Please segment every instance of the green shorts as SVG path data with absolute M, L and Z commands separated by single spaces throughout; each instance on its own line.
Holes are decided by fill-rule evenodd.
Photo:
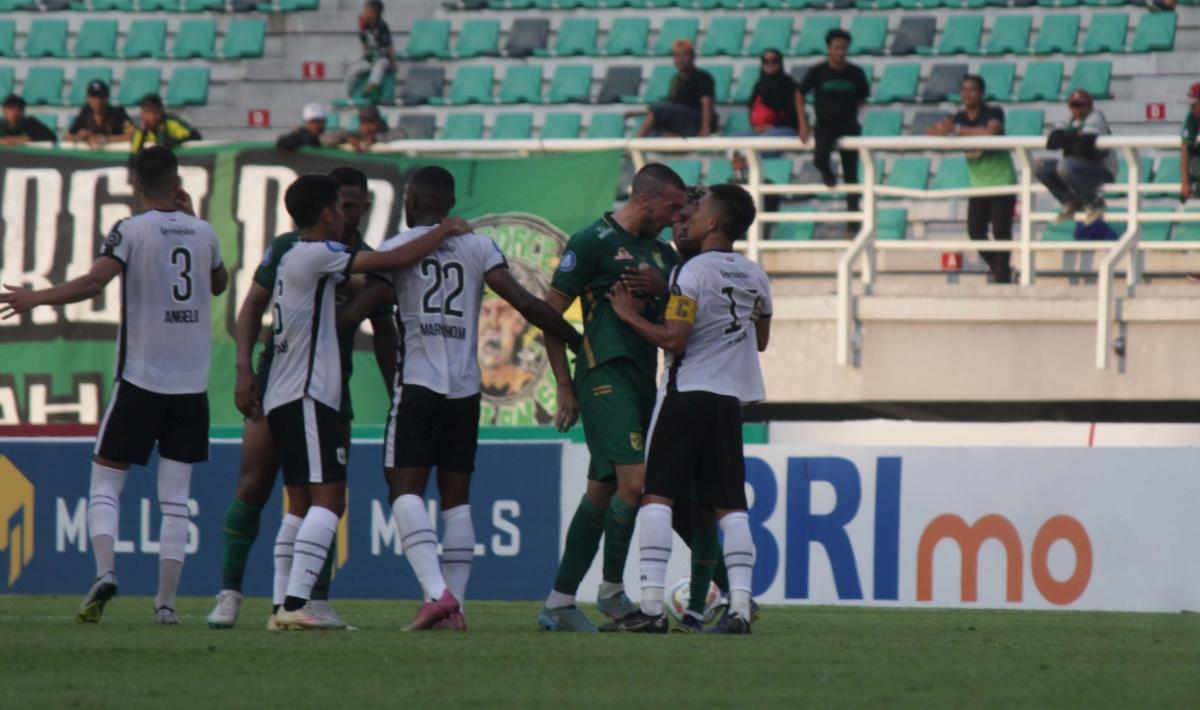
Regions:
M 654 376 L 637 367 L 632 360 L 620 358 L 603 363 L 577 376 L 575 382 L 578 403 L 591 460 L 588 476 L 590 480 L 609 481 L 615 476 L 615 465 L 643 464 L 645 456 L 645 439 L 655 403 L 656 391 Z

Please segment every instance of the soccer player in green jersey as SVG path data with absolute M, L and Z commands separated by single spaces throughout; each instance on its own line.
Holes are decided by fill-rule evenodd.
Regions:
M 222 583 L 216 605 L 207 620 L 211 628 L 231 628 L 236 622 L 242 600 L 242 583 L 249 553 L 258 535 L 263 508 L 271 494 L 280 467 L 266 418 L 258 413 L 246 419 L 243 433 L 241 471 L 236 492 L 224 517 Z M 344 242 L 354 250 L 371 249 L 363 241 L 358 225 L 371 207 L 366 175 L 354 168 L 338 167 L 328 175 L 339 183 L 339 202 L 345 217 Z M 261 322 L 270 302 L 278 265 L 283 256 L 300 239 L 297 231 L 274 238 L 255 276 L 255 287 L 250 293 L 239 317 L 239 324 L 244 316 L 247 325 Z M 392 315 L 393 307 L 389 304 L 372 313 L 369 318 L 372 325 L 375 357 L 389 393 L 393 379 L 397 335 Z M 343 383 L 341 415 L 344 439 L 348 442 L 353 411 L 349 395 L 355 328 L 339 336 Z M 334 555 L 329 555 L 314 588 L 310 607 L 333 622 L 340 620 L 327 602 Z M 255 388 L 259 397 L 266 391 L 274 348 L 270 333 L 259 358 L 256 377 L 238 382 L 240 386 Z M 287 580 L 276 578 L 277 596 L 281 595 Z M 343 304 L 343 289 L 338 292 L 338 306 Z
M 644 442 L 656 396 L 657 350 L 617 317 L 605 295 L 620 280 L 647 300 L 647 308 L 658 311 L 657 299 L 667 296 L 667 277 L 680 258 L 672 248 L 656 238 L 686 204 L 686 186 L 680 177 L 664 164 L 648 164 L 635 175 L 629 200 L 615 212 L 608 213 L 572 237 L 565 248 L 546 300 L 554 310 L 564 313 L 577 298 L 582 300 L 585 334 L 572 377 L 563 343 L 546 334 L 546 352 L 558 383 L 556 424 L 564 431 L 581 415 L 591 460 L 586 491 L 571 521 L 554 586 L 539 617 L 539 627 L 549 630 L 596 631 L 594 626 L 575 605 L 575 594 L 604 537 L 603 578 L 598 597 L 600 611 L 615 620 L 638 610 L 625 593 L 621 582 L 644 483 Z

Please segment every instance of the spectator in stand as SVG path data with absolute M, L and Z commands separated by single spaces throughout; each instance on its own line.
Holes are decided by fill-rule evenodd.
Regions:
M 870 96 L 870 85 L 861 67 L 847 61 L 851 35 L 842 29 L 832 29 L 825 36 L 828 59 L 809 69 L 799 86 L 802 96 L 813 93 L 816 118 L 815 130 L 810 128 L 804 110 L 803 100 L 797 109 L 800 139 L 806 143 L 811 135 L 815 138 L 814 164 L 821 173 L 826 186 L 831 188 L 838 184 L 831 163 L 831 155 L 839 139 L 845 136 L 856 136 L 862 134 L 857 112 Z M 843 183 L 853 184 L 858 182 L 858 153 L 853 150 L 840 150 Z M 852 212 L 859 211 L 860 194 L 847 194 L 847 209 Z
M 30 142 L 56 142 L 55 133 L 37 119 L 25 115 L 26 103 L 22 97 L 11 94 L 4 99 L 2 116 L 0 116 L 0 145 L 19 145 Z
M 359 109 L 358 115 L 359 119 L 359 131 L 346 137 L 346 142 L 357 152 L 368 152 L 377 143 L 389 141 L 388 127 L 384 118 L 376 106 L 367 106 Z
M 986 89 L 984 80 L 976 75 L 967 75 L 963 79 L 960 91 L 963 109 L 931 127 L 927 133 L 937 136 L 982 136 L 1003 135 L 1005 116 L 1001 107 L 986 104 L 984 100 Z M 987 240 L 989 222 L 995 241 L 1011 241 L 1014 211 L 1016 203 L 1016 195 L 986 196 L 968 198 L 967 231 L 972 240 Z M 1017 178 L 1010 154 L 1002 150 L 970 151 L 966 155 L 971 187 L 1013 186 Z M 990 281 L 994 283 L 1010 283 L 1011 275 L 1011 253 L 986 251 L 980 254 L 990 269 Z
M 345 79 L 347 96 L 352 95 L 355 86 L 361 75 L 368 74 L 367 82 L 362 95 L 366 97 L 372 97 L 381 85 L 386 73 L 394 67 L 393 44 L 390 28 L 382 18 L 384 4 L 378 0 L 366 0 L 359 18 L 360 38 L 362 50 L 362 57 L 349 66 Z
M 695 66 L 695 46 L 687 39 L 678 39 L 672 46 L 673 61 L 678 71 L 672 80 L 666 101 L 650 105 L 648 114 L 639 131 L 639 137 L 666 135 L 689 137 L 707 137 L 716 129 L 717 121 L 715 109 L 715 82 L 711 74 Z M 633 112 L 629 115 L 635 115 L 640 112 Z
M 1072 119 L 1056 127 L 1049 136 L 1046 148 L 1063 151 L 1063 158 L 1039 161 L 1036 173 L 1038 178 L 1063 206 L 1056 222 L 1062 223 L 1071 220 L 1080 209 L 1086 210 L 1084 224 L 1090 226 L 1103 218 L 1105 206 L 1100 187 L 1114 179 L 1118 168 L 1116 152 L 1096 148 L 1097 137 L 1112 134 L 1103 113 L 1096 109 L 1091 95 L 1082 89 L 1073 92 L 1067 100 Z
M 131 151 L 135 155 L 149 145 L 160 145 L 174 149 L 183 143 L 189 141 L 201 140 L 201 134 L 180 117 L 166 112 L 162 99 L 156 94 L 148 94 L 140 100 L 140 126 L 134 131 L 131 141 Z
M 320 147 L 326 144 L 324 137 L 326 122 L 326 112 L 324 106 L 318 103 L 309 103 L 304 106 L 302 114 L 303 125 L 279 137 L 276 143 L 277 148 L 283 150 L 295 150 L 305 147 Z
M 1182 144 L 1181 157 L 1181 187 L 1180 200 L 1184 203 L 1200 190 L 1200 82 L 1192 84 L 1187 97 L 1191 103 L 1190 110 L 1184 122 L 1181 133 Z
M 783 55 L 777 48 L 766 49 L 761 57 L 761 72 L 748 101 L 749 115 L 752 133 L 743 135 L 772 136 L 798 136 L 804 97 L 794 79 L 784 71 Z
M 67 137 L 73 141 L 86 142 L 94 148 L 109 142 L 122 142 L 130 140 L 134 129 L 131 119 L 123 108 L 110 105 L 109 101 L 110 91 L 108 84 L 100 80 L 93 80 L 88 84 L 86 92 L 87 105 L 82 108 L 70 126 Z
M 1145 4 L 1151 12 L 1164 11 L 1169 11 L 1173 12 L 1176 8 L 1178 4 L 1178 0 L 1147 0 Z

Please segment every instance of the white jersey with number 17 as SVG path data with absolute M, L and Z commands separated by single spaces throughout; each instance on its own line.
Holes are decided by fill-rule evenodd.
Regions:
M 762 318 L 772 314 L 772 303 L 767 275 L 757 264 L 737 253 L 713 250 L 701 253 L 675 268 L 671 281 L 671 296 L 666 315 L 667 320 L 684 320 L 694 323 L 684 351 L 677 355 L 668 354 L 664 388 L 668 391 L 703 391 L 737 398 L 744 403 L 762 400 L 765 394 L 757 346 L 756 327 L 752 317 L 757 307 Z

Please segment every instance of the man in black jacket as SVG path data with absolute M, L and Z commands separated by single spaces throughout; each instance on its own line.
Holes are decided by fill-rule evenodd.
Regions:
M 323 145 L 322 138 L 326 123 L 326 113 L 323 105 L 316 103 L 309 103 L 304 106 L 302 115 L 303 119 L 303 125 L 279 137 L 276 143 L 276 147 L 281 150 L 295 150 L 305 147 L 319 147 Z
M 56 135 L 39 120 L 25 115 L 26 102 L 19 96 L 11 94 L 3 101 L 3 114 L 0 118 L 0 145 L 18 145 L 30 142 L 56 142 Z

